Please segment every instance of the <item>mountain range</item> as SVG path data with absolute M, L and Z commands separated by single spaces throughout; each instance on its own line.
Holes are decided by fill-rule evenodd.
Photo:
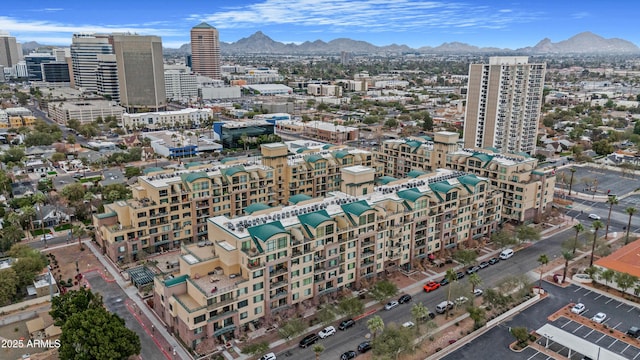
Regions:
M 580 33 L 568 39 L 554 43 L 547 37 L 534 46 L 517 49 L 512 49 L 492 47 L 480 47 L 458 42 L 444 43 L 435 47 L 424 46 L 416 49 L 403 45 L 393 44 L 385 46 L 377 46 L 367 42 L 343 38 L 334 39 L 328 42 L 317 40 L 312 42 L 308 41 L 300 44 L 286 43 L 275 41 L 260 31 L 252 35 L 232 43 L 220 42 L 221 53 L 227 54 L 338 54 L 344 51 L 359 54 L 419 53 L 446 54 L 469 54 L 492 53 L 536 55 L 553 54 L 561 55 L 578 54 L 600 54 L 604 55 L 613 54 L 640 54 L 640 48 L 631 42 L 626 40 L 615 38 L 606 39 L 596 34 L 589 32 Z M 178 49 L 171 49 L 165 48 L 165 54 L 187 54 L 191 52 L 190 44 L 184 44 Z

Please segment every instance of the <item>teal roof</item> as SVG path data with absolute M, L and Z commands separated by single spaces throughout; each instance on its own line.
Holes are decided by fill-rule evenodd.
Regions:
M 499 149 L 498 149 L 494 147 L 485 147 L 484 149 L 491 151 L 495 153 L 500 153 Z
M 326 150 L 334 146 L 335 145 L 330 144 L 326 144 L 321 148 L 324 150 Z
M 312 197 L 308 195 L 304 194 L 296 194 L 298 195 L 294 195 L 289 198 L 289 202 L 292 204 L 296 204 L 300 202 L 312 199 Z
M 263 242 L 267 240 L 273 236 L 282 233 L 287 233 L 280 221 L 276 221 L 251 227 L 247 229 L 252 238 L 263 241 Z
M 307 156 L 305 160 L 308 162 L 313 163 L 314 163 L 324 158 L 321 155 L 317 154 L 313 154 L 308 156 Z
M 534 170 L 533 169 L 532 174 L 537 175 L 544 175 L 544 172 L 538 170 Z
M 462 184 L 474 186 L 474 187 L 479 183 L 483 181 L 483 180 L 472 174 L 466 174 L 468 175 L 464 175 L 457 178 Z
M 244 167 L 240 165 L 238 166 L 234 166 L 221 170 L 221 171 L 225 176 L 230 177 L 234 175 L 239 172 L 243 172 L 246 171 Z
M 428 141 L 432 141 L 433 139 L 429 136 L 423 135 L 425 136 L 422 136 L 420 137 Z
M 165 287 L 169 287 L 172 286 L 185 282 L 189 277 L 189 275 L 180 275 L 182 276 L 175 277 L 172 279 L 166 280 L 164 283 Z
M 335 158 L 340 159 L 341 159 L 348 155 L 349 153 L 346 151 L 338 151 L 334 153 Z
M 409 146 L 413 148 L 415 147 L 419 147 L 423 144 L 421 142 L 414 140 L 405 141 L 407 142 L 405 143 Z
M 188 169 L 195 166 L 199 166 L 203 164 L 200 162 L 191 162 L 189 163 L 188 163 L 184 165 L 186 169 Z
M 99 219 L 109 218 L 110 217 L 117 216 L 117 214 L 115 212 L 111 211 L 111 212 L 99 214 L 96 214 L 96 217 Z
M 428 186 L 435 192 L 439 192 L 445 194 L 451 190 L 455 188 L 455 187 L 449 184 L 448 182 L 444 181 L 433 183 Z
M 481 161 L 484 165 L 485 167 L 494 157 L 494 156 L 484 153 L 478 152 L 476 152 L 472 154 L 471 157 L 474 157 Z
M 306 147 L 303 147 L 299 148 L 297 151 L 296 149 L 296 153 L 302 153 L 307 150 L 309 149 Z
M 400 198 L 414 202 L 419 198 L 423 196 L 423 194 L 416 188 L 410 188 L 412 189 L 402 190 L 397 192 L 397 194 Z
M 263 203 L 252 203 L 244 209 L 244 212 L 248 214 L 251 214 L 255 212 L 267 209 L 270 209 L 271 207 Z
M 519 152 L 515 154 L 521 156 L 522 156 L 526 158 L 531 158 L 531 157 L 528 153 L 524 152 Z
M 143 169 L 143 173 L 146 174 L 144 175 L 154 172 L 162 171 L 165 170 L 159 167 L 151 167 L 149 168 Z
M 201 22 L 201 23 L 193 27 L 195 29 L 215 29 L 214 27 L 205 22 Z
M 366 211 L 372 209 L 365 200 L 362 200 L 355 202 L 341 205 L 341 209 L 342 208 L 344 212 L 355 215 L 355 216 L 359 216 Z
M 299 215 L 298 216 L 300 222 L 306 225 L 310 226 L 315 229 L 322 223 L 328 221 L 334 221 L 329 215 L 326 210 L 321 210 L 315 212 Z
M 383 176 L 375 180 L 379 184 L 385 185 L 389 183 L 397 180 L 396 178 L 389 176 Z
M 204 172 L 195 172 L 187 174 L 182 174 L 180 175 L 183 181 L 185 181 L 189 183 L 191 183 L 199 179 L 203 179 L 204 178 L 209 179 L 208 175 Z
M 416 178 L 423 175 L 427 174 L 428 173 L 421 171 L 417 170 L 413 170 L 408 173 L 407 172 L 407 177 Z

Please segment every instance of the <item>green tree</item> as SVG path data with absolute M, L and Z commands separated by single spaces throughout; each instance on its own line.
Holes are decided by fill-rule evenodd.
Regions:
M 242 350 L 242 353 L 245 354 L 251 355 L 255 355 L 267 352 L 270 348 L 269 343 L 265 341 L 262 341 L 262 342 L 250 344 L 245 346 Z
M 629 215 L 628 224 L 626 229 L 626 233 L 625 244 L 626 246 L 629 242 L 629 236 L 631 225 L 631 221 L 632 217 L 637 211 L 637 209 L 633 207 L 627 207 L 625 210 L 625 212 Z
M 0 250 L 4 252 L 9 250 L 12 246 L 16 244 L 22 239 L 24 235 L 24 231 L 18 226 L 20 225 L 11 224 L 7 226 L 0 230 Z
M 76 203 L 83 200 L 85 195 L 86 191 L 85 187 L 80 183 L 73 183 L 67 185 L 62 189 L 61 194 L 68 202 L 72 203 Z
M 80 250 L 83 250 L 83 246 L 81 241 L 82 237 L 86 235 L 87 233 L 86 228 L 82 225 L 73 225 L 71 229 L 72 233 L 72 238 L 77 236 L 78 240 L 78 244 L 80 248 Z
M 24 150 L 20 147 L 12 147 L 8 149 L 7 149 L 2 156 L 2 162 L 6 164 L 12 163 L 16 164 L 21 163 L 25 156 L 25 154 Z
M 134 176 L 138 176 L 142 175 L 142 171 L 141 168 L 137 167 L 126 167 L 125 170 L 125 176 L 128 178 L 130 178 Z
M 76 143 L 77 142 L 76 137 L 72 134 L 68 134 L 66 140 L 67 143 L 72 145 Z
M 616 274 L 615 270 L 607 269 L 605 270 L 603 270 L 600 274 L 600 278 L 605 281 L 605 284 L 608 288 L 609 286 L 609 282 L 611 282 Z
M 516 232 L 518 240 L 522 243 L 522 242 L 531 241 L 537 241 L 540 239 L 541 235 L 540 236 L 540 231 L 532 227 L 525 225 L 521 225 L 517 228 Z
M 61 359 L 96 360 L 105 360 L 116 359 L 125 360 L 132 356 L 140 353 L 141 348 L 139 336 L 133 331 L 126 328 L 125 321 L 115 314 L 108 312 L 104 307 L 98 307 L 75 313 L 69 317 L 62 327 L 62 333 L 60 339 L 59 355 Z
M 377 333 L 383 331 L 385 327 L 385 325 L 383 320 L 379 315 L 375 315 L 367 321 L 367 327 L 372 334 L 373 340 L 377 339 L 376 338 Z
M 574 254 L 572 252 L 568 251 L 564 251 L 563 250 L 562 255 L 565 261 L 565 266 L 564 264 L 562 283 L 566 282 L 565 281 L 569 264 L 569 260 L 570 261 L 574 258 Z
M 384 329 L 382 333 L 372 341 L 373 354 L 376 359 L 387 360 L 397 359 L 400 353 L 410 353 L 414 351 L 413 337 L 411 329 L 405 328 L 400 328 L 395 326 L 391 326 Z
M 472 305 L 470 305 L 467 309 L 469 316 L 474 322 L 474 329 L 477 329 L 484 325 L 486 318 L 486 313 L 484 309 L 479 307 L 476 307 Z
M 323 326 L 327 326 L 328 325 L 334 321 L 336 317 L 336 310 L 334 306 L 329 304 L 326 304 L 320 308 L 316 313 L 316 318 Z
M 549 263 L 549 259 L 547 255 L 546 254 L 542 254 L 538 257 L 537 262 L 539 262 L 541 266 L 540 272 L 539 285 L 540 290 L 542 287 L 542 279 L 544 271 L 544 266 L 545 266 Z
M 454 281 L 457 281 L 457 275 L 455 270 L 453 269 L 448 269 L 446 272 L 445 277 L 449 282 L 450 283 L 447 294 L 447 301 L 449 302 L 451 301 L 452 287 Z M 449 311 L 445 311 L 445 319 L 448 319 Z
M 513 234 L 507 230 L 503 229 L 493 233 L 490 238 L 493 243 L 500 249 L 503 249 L 511 245 L 516 245 L 516 240 Z
M 18 284 L 18 277 L 16 272 L 13 268 L 9 268 L 0 271 L 0 306 L 5 306 L 11 304 L 15 299 L 17 294 Z
M 456 251 L 453 255 L 453 258 L 464 266 L 468 266 L 475 263 L 477 260 L 477 254 L 475 250 L 467 249 L 462 249 L 464 250 L 460 250 Z
M 384 126 L 388 128 L 396 128 L 400 125 L 399 124 L 398 120 L 394 119 L 387 119 L 389 120 L 385 121 Z
M 472 292 L 474 292 L 476 288 L 477 287 L 482 283 L 482 279 L 476 271 L 469 276 L 469 282 L 472 286 Z
M 111 203 L 119 200 L 123 200 L 128 199 L 131 195 L 131 190 L 128 189 L 125 184 L 121 184 L 117 183 L 119 184 L 114 184 L 108 185 L 102 189 L 103 198 L 107 203 Z
M 592 144 L 592 150 L 596 152 L 596 154 L 601 155 L 607 155 L 613 152 L 614 148 L 612 144 L 610 144 L 607 140 L 603 139 L 597 141 Z
M 81 287 L 79 290 L 75 290 L 69 291 L 62 295 L 53 298 L 50 311 L 49 313 L 52 317 L 56 326 L 63 326 L 73 314 L 80 313 L 90 309 L 100 308 L 103 307 L 103 302 L 102 297 L 99 293 L 95 293 L 90 290 Z
M 67 127 L 77 131 L 80 129 L 81 124 L 79 120 L 75 119 L 72 118 L 67 121 Z
M 593 266 L 594 254 L 595 256 L 595 250 L 597 239 L 598 230 L 602 228 L 603 226 L 602 222 L 600 220 L 596 220 L 592 223 L 592 227 L 594 231 L 594 235 L 592 243 L 592 247 L 591 251 L 590 262 L 589 267 Z
M 29 225 L 29 230 L 33 230 L 33 219 L 36 215 L 36 211 L 34 207 L 30 205 L 26 205 L 22 207 L 21 207 L 20 211 L 25 218 Z M 30 231 L 27 231 L 28 237 L 30 237 Z
M 46 197 L 43 193 L 39 192 L 37 192 L 31 197 L 32 203 L 36 205 L 36 209 L 37 209 L 40 220 L 40 222 L 41 232 L 44 233 L 44 221 L 42 221 L 44 217 L 44 215 L 42 211 L 46 201 Z M 47 246 L 47 241 L 45 237 L 44 241 L 45 249 Z
M 600 272 L 600 268 L 594 266 L 590 266 L 584 270 L 585 274 L 586 274 L 589 276 L 592 281 L 596 281 Z
M 573 228 L 576 232 L 572 248 L 572 254 L 575 255 L 576 249 L 578 245 L 578 237 L 580 232 L 584 231 L 584 226 L 580 223 L 577 224 L 573 226 Z
M 307 327 L 305 323 L 299 318 L 290 319 L 283 325 L 279 329 L 279 333 L 282 338 L 289 340 L 305 331 Z
M 419 334 L 420 330 L 420 324 L 425 320 L 429 320 L 429 315 L 430 311 L 429 310 L 424 304 L 420 302 L 417 302 L 412 306 L 411 311 L 411 315 L 416 325 L 416 329 Z
M 348 297 L 341 300 L 338 304 L 338 311 L 343 315 L 350 317 L 354 317 L 360 314 L 364 311 L 364 303 L 357 297 Z
M 631 275 L 627 273 L 618 272 L 615 276 L 615 281 L 617 285 L 623 293 L 626 293 L 628 289 L 634 286 L 638 281 L 638 277 Z
M 577 171 L 575 167 L 572 167 L 570 168 L 571 176 L 569 183 L 569 190 L 568 194 L 569 196 L 571 195 L 572 187 L 574 180 L 574 175 L 576 171 Z
M 326 349 L 321 344 L 317 344 L 313 346 L 312 350 L 315 354 L 316 360 L 319 360 L 320 354 Z
M 528 342 L 529 336 L 529 332 L 527 328 L 525 327 L 511 327 L 510 332 L 518 342 L 519 346 L 526 346 Z
M 62 161 L 66 159 L 66 155 L 63 153 L 59 152 L 55 152 L 51 157 L 51 161 L 52 161 L 56 163 Z
M 372 297 L 376 300 L 380 302 L 384 301 L 390 297 L 394 296 L 398 293 L 398 289 L 396 285 L 391 282 L 387 280 L 383 280 L 378 282 L 370 289 L 370 293 Z
M 609 205 L 609 209 L 605 233 L 605 239 L 609 238 L 608 237 L 608 234 L 612 209 L 613 206 L 618 204 L 619 202 L 617 198 L 618 197 L 614 195 L 608 197 L 607 202 Z

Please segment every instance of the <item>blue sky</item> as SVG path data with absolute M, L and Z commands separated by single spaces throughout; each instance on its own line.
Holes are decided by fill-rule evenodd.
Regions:
M 376 45 L 403 44 L 416 48 L 422 46 L 436 46 L 455 41 L 477 46 L 492 46 L 512 49 L 534 45 L 545 37 L 556 43 L 584 31 L 590 31 L 606 38 L 622 38 L 640 46 L 640 34 L 636 23 L 640 16 L 640 2 L 633 0 L 618 2 L 560 0 L 520 0 L 516 1 L 482 0 L 438 1 L 410 0 L 183 0 L 176 1 L 120 0 L 99 1 L 85 0 L 49 0 L 5 1 L 0 12 L 0 31 L 10 33 L 21 42 L 33 41 L 53 45 L 69 45 L 73 32 L 135 32 L 141 34 L 162 36 L 164 47 L 177 47 L 189 41 L 189 29 L 204 20 L 219 30 L 221 42 L 234 42 L 260 30 L 276 41 L 300 43 L 305 41 L 330 40 L 344 37 L 371 42 Z

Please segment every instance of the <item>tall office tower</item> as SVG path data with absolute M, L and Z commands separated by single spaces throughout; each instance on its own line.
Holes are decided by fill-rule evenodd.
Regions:
M 147 36 L 124 34 L 113 34 L 112 38 L 113 48 L 116 59 L 120 92 L 120 103 L 129 113 L 165 110 L 167 104 L 164 77 L 164 70 L 161 38 L 157 36 Z
M 191 59 L 193 72 L 202 75 L 215 79 L 221 79 L 220 61 L 220 48 L 218 31 L 212 26 L 204 22 L 191 29 L 191 49 L 192 55 Z
M 109 41 L 109 35 L 99 34 L 73 34 L 70 51 L 74 86 L 90 92 L 97 92 L 97 79 L 96 72 L 98 68 L 100 60 L 98 58 L 101 54 L 113 54 L 113 48 Z
M 21 59 L 21 48 L 17 42 L 15 37 L 10 36 L 7 34 L 0 34 L 0 64 L 7 67 L 11 67 L 18 63 Z
M 118 103 L 120 102 L 120 98 L 117 67 L 116 56 L 113 54 L 100 54 L 98 57 L 98 66 L 96 70 L 96 78 L 97 94 Z
M 479 148 L 492 147 L 503 153 L 527 153 L 531 155 L 535 152 L 536 138 L 542 103 L 542 96 L 546 64 L 542 63 L 528 63 L 528 56 L 515 56 L 513 57 L 490 57 L 489 64 L 470 64 L 464 128 L 464 146 L 470 148 Z
M 29 81 L 43 81 L 43 70 L 42 65 L 48 63 L 55 62 L 55 56 L 48 52 L 33 52 L 26 56 L 25 57 L 25 62 L 27 66 L 28 76 Z

